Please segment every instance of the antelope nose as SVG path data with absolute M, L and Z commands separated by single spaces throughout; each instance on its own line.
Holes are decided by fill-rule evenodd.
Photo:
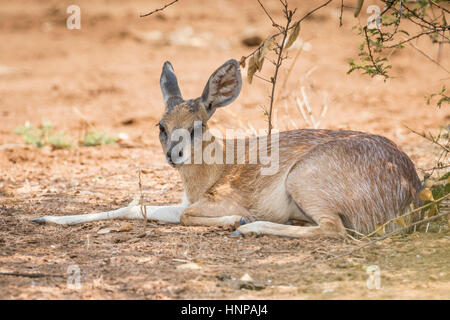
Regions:
M 171 156 L 171 150 L 167 151 L 166 155 L 166 159 L 168 163 L 173 164 Z
M 178 155 L 174 155 L 176 159 L 172 159 L 172 149 L 170 149 L 166 154 L 166 160 L 167 160 L 169 164 L 173 164 L 181 162 L 181 161 L 183 157 L 183 150 L 180 150 L 178 153 Z

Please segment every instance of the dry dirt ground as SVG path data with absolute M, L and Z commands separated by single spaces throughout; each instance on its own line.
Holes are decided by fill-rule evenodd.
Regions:
M 347 239 L 321 238 L 305 240 L 269 237 L 230 238 L 230 231 L 218 228 L 176 226 L 159 223 L 104 221 L 69 227 L 31 225 L 30 220 L 38 216 L 77 214 L 108 210 L 127 205 L 138 192 L 138 166 L 149 170 L 142 178 L 145 201 L 149 204 L 174 204 L 181 199 L 182 187 L 178 174 L 164 162 L 155 125 L 163 111 L 158 79 L 163 62 L 170 59 L 175 68 L 184 97 L 198 96 L 211 72 L 229 58 L 239 58 L 253 50 L 240 42 L 247 34 L 269 35 L 271 27 L 256 1 L 218 0 L 181 1 L 161 14 L 141 19 L 138 15 L 162 5 L 165 1 L 75 1 L 81 8 L 81 30 L 66 29 L 66 4 L 60 1 L 3 1 L 0 12 L 0 232 L 0 299 L 141 299 L 256 298 L 295 299 L 450 298 L 450 235 L 447 222 L 433 223 L 426 234 L 421 230 L 405 237 L 396 237 L 339 259 L 327 259 L 357 246 L 357 242 Z M 428 130 L 434 133 L 450 120 L 448 106 L 440 109 L 425 103 L 425 95 L 438 91 L 444 83 L 450 88 L 449 75 L 412 48 L 392 52 L 393 78 L 384 81 L 355 74 L 347 75 L 349 59 L 357 56 L 360 41 L 352 27 L 359 23 L 350 10 L 344 10 L 344 26 L 338 28 L 339 2 L 335 2 L 302 25 L 300 36 L 305 46 L 285 88 L 291 96 L 300 94 L 299 87 L 306 86 L 317 117 L 322 98 L 328 94 L 328 110 L 320 126 L 324 128 L 346 128 L 384 135 L 397 143 L 420 168 L 430 168 L 436 159 L 436 150 L 428 142 L 409 131 L 404 125 L 419 131 Z M 98 147 L 77 147 L 61 150 L 23 146 L 22 138 L 12 132 L 27 121 L 38 126 L 42 120 L 47 120 L 76 140 L 81 136 L 87 120 L 95 129 L 114 135 L 125 132 L 129 137 L 129 142 Z M 217 111 L 209 126 L 216 128 L 266 128 L 265 118 L 260 106 L 267 105 L 268 85 L 257 79 L 250 85 L 245 80 L 240 97 L 230 106 Z M 282 130 L 309 126 L 290 99 L 286 109 L 280 101 L 277 116 L 277 127 Z M 379 266 L 381 276 L 380 289 L 369 290 L 367 266 Z M 79 266 L 81 289 L 67 286 L 71 265 Z M 318 1 L 290 1 L 300 16 L 317 5 Z M 413 43 L 435 58 L 437 49 L 424 39 Z M 253 278 L 258 290 L 241 284 L 239 280 L 246 272 Z M 264 1 L 277 20 L 283 19 L 277 12 L 278 1 Z M 450 69 L 448 45 L 441 60 L 444 67 Z M 100 229 L 121 227 L 123 231 L 99 234 Z M 198 269 L 178 267 L 194 261 Z M 364 23 L 368 16 L 363 9 L 359 22 Z M 40 274 L 31 279 L 27 274 Z

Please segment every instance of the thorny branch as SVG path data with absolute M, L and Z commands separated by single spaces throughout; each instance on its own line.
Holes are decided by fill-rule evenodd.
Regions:
M 435 1 L 431 0 L 429 0 L 429 2 L 442 10 L 448 13 L 450 13 L 450 11 L 437 4 Z
M 384 75 L 385 75 L 385 71 L 381 70 L 380 66 L 378 65 L 374 59 L 371 48 L 370 43 L 370 41 L 367 32 L 367 26 L 366 26 L 363 28 L 367 45 L 368 50 L 368 54 L 373 66 L 377 71 L 379 74 Z
M 427 35 L 429 36 L 433 43 L 439 43 L 440 48 L 439 55 L 442 55 L 442 44 L 450 39 L 445 33 L 450 27 L 446 21 L 445 14 L 448 10 L 442 6 L 433 1 L 426 3 L 410 2 L 398 0 L 381 0 L 386 6 L 378 16 L 381 22 L 374 30 L 368 30 L 368 27 L 361 28 L 360 34 L 362 34 L 367 52 L 361 46 L 361 63 L 356 63 L 351 60 L 349 73 L 357 69 L 359 69 L 372 76 L 381 75 L 387 78 L 388 76 L 386 70 L 392 67 L 383 65 L 388 59 L 379 57 L 382 53 L 384 49 L 398 48 L 402 48 L 405 43 L 411 44 L 412 41 Z M 422 29 L 415 34 L 410 36 L 408 32 L 400 29 L 400 24 L 404 25 L 404 20 Z M 391 45 L 387 44 L 400 32 L 407 34 L 408 38 Z M 441 10 L 443 15 L 437 17 L 433 10 L 433 6 Z M 436 21 L 442 16 L 442 24 Z M 365 0 L 361 0 L 357 3 L 362 5 Z M 360 13 L 357 9 L 355 16 Z M 388 29 L 393 25 L 393 30 Z M 442 41 L 437 41 L 440 36 Z M 419 50 L 416 46 L 412 47 Z M 427 56 L 428 60 L 431 57 Z M 433 63 L 436 60 L 432 59 Z M 430 15 L 431 10 L 432 16 Z

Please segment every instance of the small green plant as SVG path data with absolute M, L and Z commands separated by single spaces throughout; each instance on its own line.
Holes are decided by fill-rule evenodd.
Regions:
M 89 131 L 82 141 L 82 145 L 85 146 L 95 146 L 109 144 L 115 143 L 117 141 L 117 137 L 111 136 L 109 136 L 104 133 L 100 131 Z
M 60 131 L 53 133 L 54 126 L 51 122 L 45 121 L 38 127 L 33 126 L 30 122 L 26 122 L 23 126 L 17 127 L 13 132 L 19 135 L 22 135 L 24 141 L 28 144 L 35 146 L 36 148 L 40 148 L 46 145 L 50 145 L 55 149 L 69 148 L 73 145 L 69 136 L 64 133 L 64 131 Z M 84 137 L 81 143 L 82 146 L 97 146 L 115 143 L 118 137 L 106 135 L 104 132 L 91 130 Z
M 60 131 L 54 135 L 50 136 L 48 139 L 48 144 L 52 146 L 52 147 L 56 149 L 69 148 L 72 146 L 72 143 L 66 139 L 66 136 L 64 132 L 62 131 Z
M 355 62 L 352 58 L 349 62 L 350 68 L 346 73 L 349 74 L 356 70 L 359 70 L 363 72 L 363 74 L 367 74 L 372 77 L 379 75 L 383 76 L 385 81 L 388 77 L 388 70 L 393 66 L 385 64 L 389 61 L 386 57 L 381 57 L 373 55 L 376 53 L 378 54 L 381 53 L 383 48 L 382 39 L 378 37 L 376 40 L 373 40 L 378 30 L 369 29 L 360 27 L 359 30 L 359 34 L 363 34 L 365 37 L 365 42 L 361 43 L 359 48 L 360 52 L 358 55 L 360 58 L 360 62 Z
M 42 131 L 41 131 L 34 127 L 28 122 L 25 125 L 18 127 L 13 132 L 19 135 L 22 135 L 25 142 L 38 148 L 42 147 L 44 144 L 42 140 Z
M 445 94 L 446 92 L 446 88 L 444 85 L 440 91 L 441 92 L 431 94 L 427 98 L 426 96 L 428 106 L 435 95 L 436 96 L 440 98 L 437 103 L 437 105 L 440 109 L 443 103 L 450 103 L 450 97 Z
M 63 132 L 61 131 L 54 135 L 51 135 L 54 126 L 51 122 L 45 121 L 38 127 L 34 126 L 28 122 L 27 122 L 22 126 L 15 129 L 14 132 L 19 135 L 22 135 L 23 139 L 25 142 L 38 148 L 40 148 L 46 145 L 50 145 L 56 148 L 66 148 L 71 147 L 71 143 L 67 140 Z

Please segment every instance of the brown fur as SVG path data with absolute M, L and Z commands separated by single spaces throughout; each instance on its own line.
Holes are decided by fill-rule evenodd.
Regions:
M 411 202 L 418 204 L 417 194 L 421 187 L 413 163 L 394 143 L 383 137 L 359 132 L 339 130 L 296 130 L 280 133 L 279 156 L 279 171 L 273 175 L 260 175 L 261 164 L 249 164 L 247 155 L 245 164 L 189 164 L 178 167 L 190 205 L 182 214 L 181 223 L 191 225 L 205 224 L 216 225 L 224 221 L 221 217 L 235 217 L 226 221 L 229 225 L 236 226 L 239 216 L 244 217 L 246 221 L 268 221 L 278 223 L 284 223 L 291 219 L 302 220 L 322 225 L 322 231 L 342 232 L 344 227 L 367 233 L 373 231 L 376 225 L 384 222 L 404 212 Z M 192 126 L 194 120 L 206 121 L 206 113 L 202 104 L 194 106 L 183 103 L 166 112 L 161 121 L 169 132 L 180 127 L 188 129 Z M 248 154 L 248 140 L 245 148 Z M 217 140 L 209 143 L 220 143 Z M 198 104 L 197 100 L 190 103 Z

